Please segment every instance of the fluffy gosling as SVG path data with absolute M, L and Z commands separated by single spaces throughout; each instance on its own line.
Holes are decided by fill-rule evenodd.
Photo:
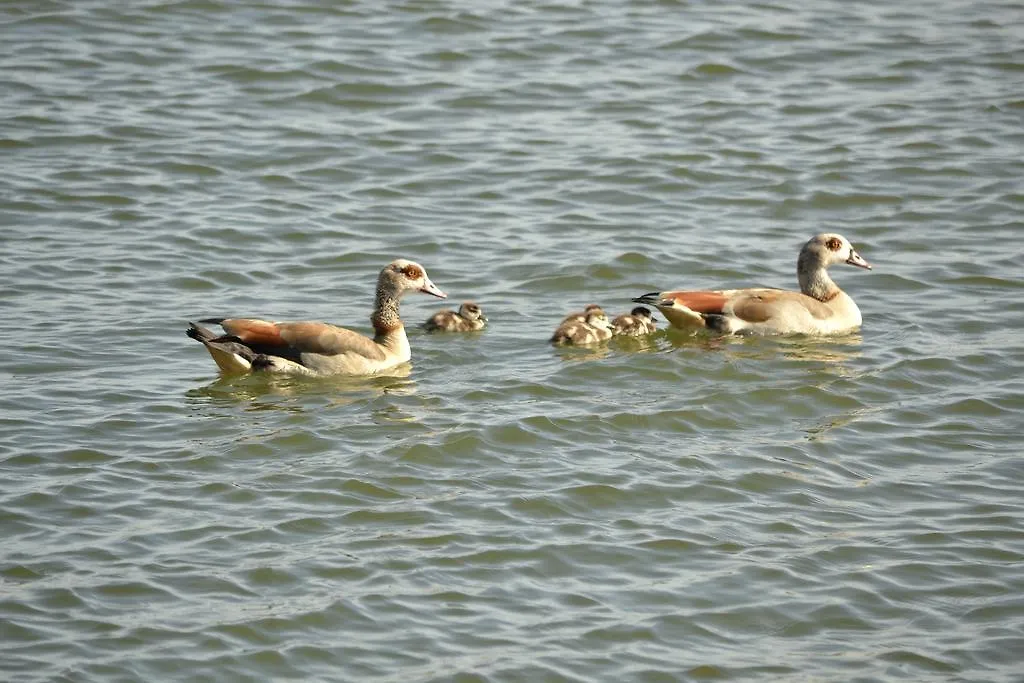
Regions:
M 587 313 L 584 321 L 570 320 L 561 324 L 555 332 L 550 341 L 555 344 L 578 345 L 586 345 L 599 343 L 610 339 L 612 335 L 611 324 L 606 314 L 598 308 Z
M 471 301 L 465 301 L 460 306 L 457 312 L 450 309 L 445 309 L 436 313 L 424 323 L 423 327 L 428 331 L 461 332 L 477 331 L 483 329 L 486 323 L 487 319 L 479 305 Z
M 619 315 L 612 320 L 612 330 L 614 335 L 636 337 L 647 335 L 656 331 L 656 321 L 651 310 L 643 306 L 636 306 L 627 314 Z

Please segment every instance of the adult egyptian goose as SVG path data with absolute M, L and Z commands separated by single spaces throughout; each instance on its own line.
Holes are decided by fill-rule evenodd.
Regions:
M 423 327 L 428 331 L 462 332 L 475 331 L 483 329 L 487 321 L 479 305 L 472 301 L 468 301 L 461 304 L 458 310 L 445 309 L 436 313 L 424 323 Z
M 561 324 L 575 321 L 580 322 L 584 322 L 588 314 L 594 311 L 601 311 L 604 309 L 598 304 L 592 303 L 586 305 L 582 311 L 578 311 L 568 314 L 562 319 Z
M 636 306 L 629 313 L 617 316 L 612 321 L 612 330 L 614 336 L 630 336 L 635 337 L 647 335 L 656 331 L 656 322 L 650 309 L 644 306 Z
M 840 289 L 828 275 L 827 268 L 833 264 L 843 263 L 871 270 L 870 266 L 842 235 L 826 233 L 813 236 L 801 249 L 796 266 L 801 292 L 766 288 L 701 291 L 671 291 L 651 293 L 632 299 L 636 302 L 655 305 L 674 327 L 688 329 L 704 327 L 728 334 L 802 334 L 823 335 L 847 332 L 858 328 L 862 321 L 861 313 L 852 298 Z
M 376 335 L 370 338 L 351 330 L 320 322 L 272 322 L 256 319 L 206 319 L 199 322 L 218 324 L 228 333 L 220 336 L 191 322 L 186 334 L 204 345 L 222 372 L 233 373 L 260 371 L 308 375 L 368 375 L 386 370 L 410 360 L 410 349 L 405 330 L 399 315 L 399 302 L 405 292 L 417 291 L 441 298 L 447 296 L 432 283 L 422 265 L 400 258 L 387 265 L 378 276 L 375 307 L 371 319 Z
M 589 312 L 583 321 L 571 320 L 562 323 L 556 330 L 550 341 L 555 344 L 582 345 L 594 344 L 610 339 L 612 335 L 611 324 L 606 314 L 598 308 Z

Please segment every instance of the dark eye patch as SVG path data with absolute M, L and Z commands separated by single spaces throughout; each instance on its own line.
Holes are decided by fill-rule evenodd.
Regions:
M 839 251 L 842 247 L 842 241 L 836 237 L 832 237 L 824 244 L 827 248 L 833 251 Z

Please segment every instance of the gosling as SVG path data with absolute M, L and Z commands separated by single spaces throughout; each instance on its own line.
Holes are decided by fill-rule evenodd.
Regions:
M 612 335 L 611 324 L 606 314 L 602 310 L 598 309 L 589 311 L 584 321 L 572 320 L 562 323 L 555 332 L 550 341 L 555 344 L 578 345 L 587 345 L 599 343 L 610 339 Z
M 615 336 L 622 336 L 637 337 L 647 335 L 656 331 L 656 321 L 651 310 L 643 306 L 636 306 L 627 314 L 619 315 L 612 320 L 612 331 Z
M 438 312 L 425 322 L 423 326 L 427 331 L 460 332 L 478 331 L 484 328 L 487 320 L 479 305 L 471 301 L 466 301 L 460 305 L 458 312 L 450 309 L 445 309 Z
M 603 311 L 602 307 L 598 304 L 591 303 L 586 305 L 583 311 L 577 311 L 569 314 L 563 318 L 561 325 L 570 322 L 585 322 L 587 315 L 593 311 Z

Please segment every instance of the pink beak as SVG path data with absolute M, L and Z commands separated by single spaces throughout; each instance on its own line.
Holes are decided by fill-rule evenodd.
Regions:
M 870 270 L 872 269 L 872 266 L 855 251 L 851 249 L 850 255 L 846 262 L 847 264 Z
M 428 278 L 425 278 L 424 284 L 419 291 L 442 299 L 447 298 L 447 295 L 433 284 Z

